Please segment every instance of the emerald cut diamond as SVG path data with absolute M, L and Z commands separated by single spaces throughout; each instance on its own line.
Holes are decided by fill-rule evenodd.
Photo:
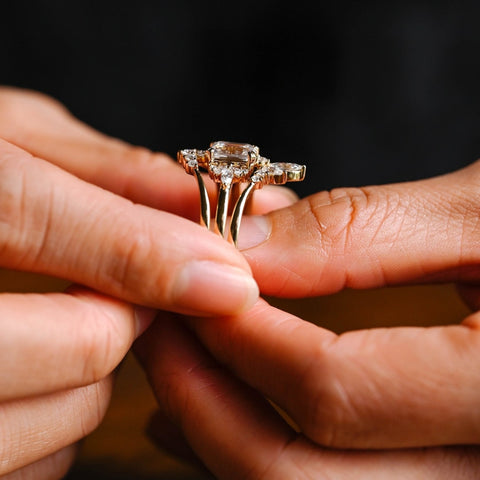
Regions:
M 249 144 L 220 141 L 211 144 L 208 151 L 210 159 L 209 164 L 209 171 L 215 180 L 219 180 L 224 184 L 228 185 L 234 182 L 238 182 L 245 181 L 250 172 L 252 167 L 257 163 L 259 156 L 259 150 L 256 146 Z
M 249 144 L 229 142 L 221 141 L 211 143 L 210 150 L 211 162 L 225 164 L 230 164 L 238 166 L 244 166 L 247 168 L 257 160 L 259 151 L 258 152 L 258 147 Z

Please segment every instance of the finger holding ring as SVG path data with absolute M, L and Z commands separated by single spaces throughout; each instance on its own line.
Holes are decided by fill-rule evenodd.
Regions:
M 247 184 L 235 204 L 230 225 L 230 238 L 236 246 L 242 217 L 246 204 L 255 190 L 260 188 L 264 185 L 282 185 L 288 182 L 304 180 L 306 170 L 305 166 L 287 162 L 272 163 L 266 158 L 260 155 L 258 147 L 250 144 L 221 141 L 211 143 L 207 150 L 187 149 L 180 150 L 177 154 L 177 158 L 187 173 L 196 176 L 200 192 L 201 207 L 200 222 L 210 229 L 210 206 L 206 187 L 202 177 L 201 170 L 205 170 L 213 181 L 218 184 L 219 190 L 215 220 L 215 229 L 220 236 L 224 237 L 225 235 L 232 185 L 239 184 Z

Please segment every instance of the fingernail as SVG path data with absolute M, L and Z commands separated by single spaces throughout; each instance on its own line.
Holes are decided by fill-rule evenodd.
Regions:
M 239 268 L 210 261 L 192 261 L 185 265 L 178 275 L 174 288 L 175 299 L 179 307 L 197 313 L 217 315 L 226 315 L 235 314 L 248 309 L 257 301 L 259 294 L 258 286 L 250 274 Z
M 245 250 L 257 246 L 267 240 L 271 232 L 271 223 L 267 216 L 247 216 L 242 219 L 237 243 L 239 250 Z
M 150 325 L 154 319 L 157 313 L 156 309 L 136 305 L 134 309 L 135 321 L 135 338 L 138 338 Z

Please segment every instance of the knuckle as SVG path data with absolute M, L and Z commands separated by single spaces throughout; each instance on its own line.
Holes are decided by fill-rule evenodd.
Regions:
M 321 193 L 308 198 L 309 211 L 312 223 L 320 235 L 323 244 L 336 250 L 340 250 L 344 253 L 348 252 L 352 247 L 357 248 L 359 239 L 365 244 L 371 243 L 378 232 L 378 226 L 391 214 L 395 207 L 394 201 L 386 197 L 381 191 L 367 187 L 365 188 L 343 188 Z M 362 237 L 357 236 L 357 232 L 362 232 Z M 365 232 L 370 232 L 370 235 L 365 235 Z
M 116 229 L 116 234 L 113 239 L 112 247 L 110 253 L 107 257 L 108 265 L 102 265 L 99 274 L 107 276 L 105 280 L 124 296 L 128 296 L 129 292 L 138 290 L 139 283 L 142 283 L 141 294 L 147 297 L 157 288 L 155 276 L 152 272 L 152 265 L 156 265 L 154 247 L 155 243 L 152 237 L 152 231 L 148 226 L 135 220 L 131 226 L 120 229 Z M 132 218 L 136 215 L 133 211 Z
M 338 226 L 344 251 L 351 251 L 352 248 L 358 248 L 359 239 L 365 248 L 372 245 L 378 238 L 381 233 L 381 227 L 390 222 L 395 222 L 400 203 L 400 196 L 391 192 L 388 194 L 380 189 L 368 187 L 362 188 L 354 188 L 334 190 L 330 193 L 332 200 L 332 204 L 340 205 L 343 209 L 340 221 Z M 337 236 L 336 240 L 341 240 Z
M 459 262 L 465 264 L 472 263 L 476 263 L 480 260 L 478 252 L 478 231 L 480 223 L 478 200 L 478 196 L 472 194 L 472 192 L 457 192 L 457 198 L 453 199 L 448 206 L 448 216 L 445 222 L 446 235 L 448 235 L 450 245 L 457 247 Z
M 53 229 L 54 209 L 61 206 L 63 202 L 57 197 L 58 193 L 50 182 L 44 181 L 39 186 L 38 177 L 44 176 L 29 154 L 18 149 L 8 144 L 0 143 L 0 194 L 2 201 L 2 207 L 0 211 L 0 256 L 6 267 L 19 268 L 25 263 L 30 264 L 41 258 L 47 262 L 49 253 L 46 249 Z
M 159 375 L 158 371 L 154 372 L 150 378 L 150 382 L 153 386 L 156 397 L 161 411 L 170 419 L 175 423 L 182 426 L 187 425 L 195 419 L 203 407 L 198 398 L 197 389 L 191 389 L 192 382 L 201 385 L 201 390 L 215 390 L 218 399 L 226 394 L 218 386 L 216 379 L 218 375 L 224 374 L 224 370 L 221 366 L 212 364 L 209 360 L 200 360 L 181 372 L 176 368 L 168 368 Z
M 156 166 L 160 162 L 166 162 L 171 165 L 172 161 L 171 158 L 166 154 L 154 152 L 144 147 L 127 144 L 124 144 L 124 150 L 123 157 L 125 162 L 135 167 L 149 167 Z
M 0 211 L 0 251 L 5 259 L 14 257 L 13 254 L 22 249 L 28 241 L 27 230 L 25 227 L 30 221 L 28 211 L 28 175 L 26 170 L 23 166 L 22 158 L 9 149 L 2 148 L 0 155 L 0 189 L 2 201 L 2 207 Z
M 154 176 L 158 174 L 160 178 L 165 175 L 165 167 L 176 165 L 168 155 L 161 153 L 154 152 L 144 147 L 136 146 L 121 142 L 119 149 L 112 149 L 112 163 L 122 167 L 120 174 L 123 176 L 122 186 L 119 193 L 126 198 L 134 198 L 138 189 L 138 179 L 139 172 L 145 172 L 150 176 Z M 119 142 L 117 139 L 111 141 Z
M 310 219 L 306 222 L 312 224 L 317 237 L 315 244 L 318 252 L 318 244 L 323 250 L 323 256 L 330 260 L 329 265 L 337 266 L 337 259 L 341 259 L 342 268 L 333 272 L 339 287 L 365 288 L 369 286 L 388 283 L 382 255 L 398 245 L 398 240 L 414 233 L 418 227 L 419 215 L 415 212 L 418 206 L 410 192 L 399 186 L 374 187 L 335 189 L 329 192 L 325 192 L 309 198 L 309 213 Z M 356 274 L 365 266 L 367 261 L 370 272 L 368 277 Z M 361 251 L 365 255 L 358 255 Z

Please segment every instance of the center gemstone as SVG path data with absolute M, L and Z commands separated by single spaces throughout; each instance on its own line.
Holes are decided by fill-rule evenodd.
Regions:
M 250 164 L 255 162 L 258 156 L 258 147 L 249 144 L 219 141 L 211 144 L 210 149 L 211 161 L 215 163 L 228 164 L 243 164 L 248 168 Z

